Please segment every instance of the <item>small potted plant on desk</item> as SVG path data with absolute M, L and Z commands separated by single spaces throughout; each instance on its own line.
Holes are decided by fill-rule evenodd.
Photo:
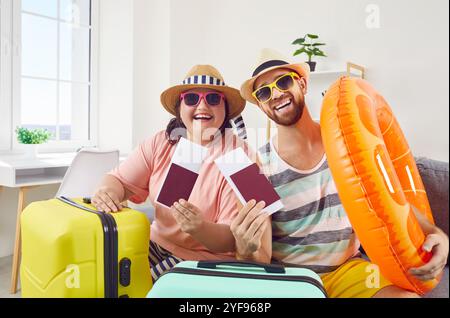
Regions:
M 318 47 L 326 45 L 325 43 L 315 42 L 312 40 L 316 40 L 320 37 L 317 35 L 311 34 L 307 34 L 303 37 L 295 40 L 292 44 L 301 46 L 301 48 L 295 51 L 293 55 L 296 56 L 302 54 L 306 54 L 308 57 L 308 61 L 305 63 L 308 63 L 312 72 L 314 72 L 316 67 L 316 62 L 312 62 L 312 57 L 315 56 L 324 57 L 328 56 Z
M 37 151 L 38 145 L 42 144 L 48 141 L 52 135 L 49 131 L 42 129 L 29 129 L 22 127 L 17 127 L 16 131 L 18 143 L 23 144 L 25 151 L 25 156 L 28 158 L 37 158 Z

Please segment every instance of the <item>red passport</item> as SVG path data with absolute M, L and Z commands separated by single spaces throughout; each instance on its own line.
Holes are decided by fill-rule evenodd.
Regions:
M 158 202 L 170 208 L 173 204 L 181 199 L 188 201 L 193 188 L 198 177 L 198 174 L 175 164 L 173 162 L 170 167 L 164 183 L 162 187 L 158 198 Z
M 268 206 L 274 203 L 280 199 L 280 198 L 266 178 L 264 174 L 261 174 L 259 168 L 256 164 L 252 164 L 230 176 L 231 179 L 234 183 L 245 200 L 247 202 L 253 199 L 257 201 L 264 201 L 267 207 Z
M 188 201 L 196 182 L 203 161 L 207 154 L 207 149 L 197 144 L 191 142 L 184 138 L 181 138 L 173 155 L 164 181 L 157 196 L 156 202 L 168 208 L 181 199 Z
M 232 188 L 243 205 L 254 198 L 257 202 L 264 201 L 266 205 L 263 211 L 269 214 L 273 214 L 284 207 L 279 196 L 276 192 L 271 184 L 263 173 L 261 173 L 259 168 L 256 163 L 252 162 L 248 156 L 245 153 L 241 147 L 234 150 L 215 160 L 215 162 L 221 172 Z

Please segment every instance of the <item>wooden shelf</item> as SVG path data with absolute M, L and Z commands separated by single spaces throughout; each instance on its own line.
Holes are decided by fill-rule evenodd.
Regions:
M 347 74 L 347 71 L 345 70 L 326 70 L 322 71 L 315 71 L 310 73 L 310 76 L 313 77 L 325 75 L 343 75 Z
M 38 175 L 34 176 L 21 176 L 16 178 L 15 188 L 16 187 L 26 187 L 44 185 L 56 184 L 60 184 L 62 181 L 64 177 L 64 175 L 60 176 L 54 175 Z
M 15 187 L 24 187 L 51 184 L 56 184 L 61 183 L 67 170 L 71 164 L 76 154 L 77 153 L 57 153 L 53 154 L 39 154 L 37 158 L 30 159 L 15 155 L 3 156 L 0 157 L 0 185 L 14 188 Z M 121 162 L 126 159 L 123 155 L 119 160 Z

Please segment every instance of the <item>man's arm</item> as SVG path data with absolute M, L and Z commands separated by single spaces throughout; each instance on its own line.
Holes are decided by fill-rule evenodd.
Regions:
M 236 258 L 242 260 L 249 260 L 267 263 L 270 263 L 271 258 L 272 244 L 271 219 L 270 216 L 262 211 L 265 206 L 264 202 L 255 203 L 257 202 L 255 200 L 251 200 L 243 207 L 238 201 L 239 212 L 238 216 L 233 221 L 230 227 L 231 230 L 235 239 L 236 248 Z
M 446 265 L 449 251 L 449 238 L 443 231 L 433 224 L 421 213 L 414 210 L 414 212 L 419 224 L 424 232 L 426 236 L 422 249 L 427 252 L 432 252 L 433 256 L 429 262 L 420 268 L 412 268 L 410 271 L 411 274 L 424 281 L 430 280 L 436 278 L 442 271 Z
M 445 235 L 445 233 L 436 226 L 429 221 L 422 213 L 417 210 L 413 208 L 414 213 L 419 223 L 419 224 L 426 235 L 441 232 Z
M 272 255 L 272 234 L 271 219 L 270 217 L 265 220 L 265 224 L 266 222 L 264 233 L 261 240 L 261 247 L 255 252 L 251 254 L 247 255 L 240 255 L 238 251 L 236 251 L 236 259 L 241 260 L 253 261 L 265 263 L 270 263 Z

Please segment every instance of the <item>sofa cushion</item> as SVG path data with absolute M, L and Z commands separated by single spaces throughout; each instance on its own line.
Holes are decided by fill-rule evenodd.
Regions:
M 425 187 L 436 226 L 440 227 L 449 236 L 449 163 L 434 160 L 423 157 L 418 158 L 415 158 L 418 169 Z M 429 293 L 424 296 L 426 298 L 449 298 L 449 268 L 447 264 L 445 268 L 441 281 L 438 286 Z
M 449 163 L 438 161 L 421 157 L 416 159 L 416 163 L 427 193 L 430 205 L 436 225 L 444 231 L 449 236 Z
M 430 205 L 436 225 L 449 235 L 449 163 L 438 161 L 421 157 L 416 159 L 416 163 L 427 193 Z M 438 286 L 425 296 L 425 298 L 449 298 L 449 268 L 447 265 L 441 280 Z
M 432 291 L 425 295 L 424 294 L 424 298 L 449 298 L 449 268 L 450 267 L 446 266 L 444 272 L 444 273 L 440 282 Z

